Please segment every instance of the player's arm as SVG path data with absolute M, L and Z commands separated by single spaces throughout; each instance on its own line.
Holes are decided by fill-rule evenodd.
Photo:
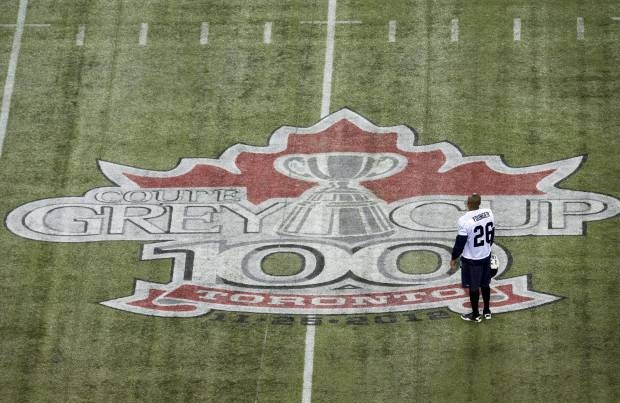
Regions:
M 452 250 L 452 258 L 450 262 L 450 266 L 453 270 L 457 268 L 458 264 L 458 259 L 461 255 L 466 244 L 468 239 L 467 235 L 462 235 L 458 234 L 456 238 L 454 246 Z

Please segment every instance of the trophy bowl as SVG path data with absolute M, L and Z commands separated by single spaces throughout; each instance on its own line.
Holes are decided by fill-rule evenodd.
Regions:
M 359 182 L 365 180 L 375 180 L 385 178 L 403 170 L 407 164 L 406 158 L 401 155 L 393 153 L 365 153 L 343 152 L 333 152 L 331 153 L 307 154 L 294 154 L 281 157 L 275 160 L 274 166 L 277 171 L 285 175 L 301 180 L 323 182 Z
M 353 242 L 378 236 L 386 236 L 394 233 L 394 228 L 382 208 L 383 201 L 367 189 L 359 185 L 359 181 L 374 180 L 385 178 L 403 170 L 407 164 L 406 158 L 400 155 L 391 153 L 367 153 L 333 152 L 316 154 L 294 154 L 280 157 L 273 163 L 277 171 L 290 177 L 307 181 L 319 182 L 321 186 L 306 193 L 300 201 L 296 202 L 277 230 L 278 234 L 308 237 L 324 237 Z

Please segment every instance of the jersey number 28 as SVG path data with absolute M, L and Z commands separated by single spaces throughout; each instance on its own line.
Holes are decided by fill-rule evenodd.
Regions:
M 474 247 L 479 247 L 484 245 L 486 240 L 486 244 L 492 245 L 494 237 L 494 222 L 488 222 L 484 227 L 481 225 L 474 227 L 474 233 L 475 235 L 473 243 Z

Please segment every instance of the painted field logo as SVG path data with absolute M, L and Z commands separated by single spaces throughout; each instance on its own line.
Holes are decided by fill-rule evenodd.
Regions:
M 102 172 L 118 186 L 93 189 L 83 196 L 40 200 L 23 205 L 9 214 L 6 226 L 17 235 L 36 240 L 59 242 L 83 242 L 121 240 L 151 241 L 143 249 L 143 259 L 174 259 L 171 283 L 161 284 L 136 281 L 134 295 L 103 302 L 107 306 L 138 313 L 162 316 L 197 316 L 215 310 L 301 314 L 338 314 L 403 311 L 445 306 L 456 312 L 469 312 L 468 297 L 460 285 L 460 273 L 450 271 L 449 262 L 457 218 L 463 213 L 465 196 L 476 190 L 495 212 L 498 236 L 548 235 L 581 235 L 586 221 L 606 219 L 620 213 L 620 201 L 607 195 L 560 189 L 554 185 L 580 167 L 583 156 L 525 168 L 508 168 L 498 156 L 465 157 L 449 142 L 416 147 L 414 132 L 406 126 L 378 127 L 352 111 L 345 109 L 330 115 L 310 128 L 281 127 L 273 134 L 267 147 L 233 146 L 218 159 L 184 159 L 170 172 L 157 172 L 99 161 Z M 530 308 L 553 301 L 558 298 L 530 290 L 527 276 L 503 278 L 502 273 L 509 267 L 509 254 L 499 245 L 493 246 L 500 263 L 499 277 L 491 283 L 494 313 Z M 406 262 L 418 253 L 433 257 L 430 270 L 411 269 Z M 294 262 L 293 270 L 283 274 L 269 270 L 270 262 Z

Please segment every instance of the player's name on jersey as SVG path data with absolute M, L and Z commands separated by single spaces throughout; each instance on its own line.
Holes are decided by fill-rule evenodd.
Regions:
M 277 236 L 275 230 L 289 211 L 291 200 L 272 199 L 257 206 L 247 201 L 244 187 L 230 187 L 194 189 L 185 188 L 171 189 L 126 189 L 111 187 L 93 189 L 82 197 L 67 197 L 40 200 L 23 205 L 11 213 L 7 219 L 7 224 L 14 232 L 31 239 L 64 242 L 77 242 L 122 239 L 132 240 L 150 240 L 190 238 L 199 234 L 215 238 L 259 235 L 263 237 Z M 600 219 L 615 212 L 609 210 L 616 200 L 604 195 L 581 192 L 563 191 L 560 197 L 529 195 L 525 196 L 486 196 L 482 207 L 491 207 L 497 218 L 496 228 L 498 236 L 543 235 L 578 235 L 583 233 L 585 221 Z M 456 196 L 425 196 L 382 205 L 386 214 L 400 236 L 422 236 L 426 238 L 453 236 L 457 219 L 465 210 L 463 198 Z
M 489 217 L 491 215 L 487 212 L 483 212 L 483 213 L 477 215 L 471 218 L 475 221 L 476 222 L 477 222 L 481 220 Z

